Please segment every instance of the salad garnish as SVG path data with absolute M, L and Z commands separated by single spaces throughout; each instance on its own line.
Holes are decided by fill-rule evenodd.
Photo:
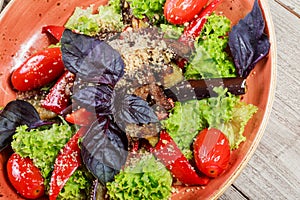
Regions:
M 119 53 L 104 41 L 100 40 L 96 38 L 87 36 L 80 34 L 74 34 L 71 30 L 66 30 L 63 34 L 61 41 L 61 49 L 63 53 L 62 57 L 65 67 L 71 72 L 75 74 L 79 78 L 85 81 L 92 82 L 114 86 L 124 74 L 124 62 L 121 57 Z
M 48 124 L 51 124 L 51 122 L 44 122 L 40 119 L 40 115 L 39 114 L 33 106 L 29 103 L 25 101 L 21 100 L 16 100 L 8 103 L 2 111 L 1 109 L 0 116 L 0 150 L 3 150 L 12 140 L 12 138 L 16 131 L 17 127 L 21 126 L 22 125 L 26 125 L 28 128 L 28 130 L 33 129 L 40 126 Z
M 259 6 L 258 0 L 255 0 L 251 13 L 247 14 L 245 18 L 240 20 L 237 25 L 233 26 L 231 31 L 229 34 L 229 46 L 231 50 L 234 60 L 238 75 L 242 77 L 247 77 L 253 69 L 258 61 L 265 57 L 268 53 L 270 48 L 270 43 L 267 35 L 264 33 L 265 29 L 265 23 L 262 12 Z
M 255 105 L 244 103 L 241 96 L 247 93 L 247 78 L 257 62 L 267 55 L 270 45 L 268 37 L 264 32 L 265 26 L 263 16 L 257 0 L 255 0 L 252 11 L 243 19 L 233 26 L 228 18 L 214 11 L 221 0 L 199 2 L 183 0 L 110 0 L 106 6 L 99 6 L 95 14 L 93 5 L 85 9 L 77 7 L 64 26 L 48 25 L 41 29 L 54 44 L 34 54 L 18 69 L 11 74 L 12 85 L 17 93 L 17 100 L 8 103 L 0 113 L 0 151 L 9 146 L 14 152 L 7 166 L 11 183 L 25 199 L 45 194 L 51 199 L 160 199 L 169 199 L 177 186 L 205 186 L 213 179 L 223 174 L 230 165 L 230 153 L 237 149 L 246 138 L 243 134 L 246 125 L 258 109 Z M 17 181 L 13 175 L 11 162 L 22 163 L 23 161 L 38 172 L 36 178 L 42 182 L 39 186 L 43 191 L 31 191 L 28 186 L 33 179 L 20 187 L 16 185 Z M 37 58 L 42 58 L 32 65 L 28 62 Z M 61 63 L 51 75 L 52 67 L 57 67 L 57 63 Z M 22 68 L 29 69 L 24 73 L 20 73 Z M 51 76 L 44 76 L 48 72 Z

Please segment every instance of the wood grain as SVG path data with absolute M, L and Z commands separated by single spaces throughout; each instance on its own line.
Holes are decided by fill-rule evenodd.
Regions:
M 276 2 L 286 9 L 293 14 L 299 18 L 300 18 L 300 1 L 298 0 L 273 0 Z
M 299 169 L 300 161 L 300 83 L 300 70 L 299 66 L 300 60 L 300 47 L 299 43 L 300 35 L 300 19 L 295 13 L 278 3 L 278 0 L 268 0 L 275 28 L 277 42 L 278 58 L 277 84 L 275 98 L 272 111 L 269 122 L 264 135 L 254 155 L 251 159 L 247 166 L 231 187 L 218 199 L 222 200 L 251 199 L 300 199 L 300 173 Z M 300 12 L 300 1 L 297 0 L 289 1 L 280 0 L 294 10 L 299 16 Z

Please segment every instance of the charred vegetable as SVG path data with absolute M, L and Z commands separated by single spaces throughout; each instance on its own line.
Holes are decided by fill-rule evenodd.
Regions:
M 242 78 L 216 78 L 212 79 L 207 79 L 195 80 L 183 81 L 170 88 L 166 88 L 164 91 L 169 98 L 171 98 L 176 101 L 183 101 L 187 100 L 198 99 L 198 100 L 210 97 L 214 97 L 218 95 L 217 94 L 214 90 L 215 87 L 224 86 L 222 87 L 227 88 L 229 93 L 236 95 L 241 95 L 245 94 L 246 90 L 246 79 Z

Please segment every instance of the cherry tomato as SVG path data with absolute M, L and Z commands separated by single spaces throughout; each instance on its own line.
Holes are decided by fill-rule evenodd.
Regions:
M 36 199 L 43 196 L 45 187 L 44 186 L 44 180 L 38 168 L 35 166 L 30 158 L 22 158 L 19 154 L 13 153 L 15 154 L 12 154 L 8 161 L 7 165 L 7 169 L 8 177 L 11 183 L 20 195 L 28 199 Z
M 199 170 L 206 175 L 210 177 L 217 177 L 227 169 L 229 163 L 230 157 L 230 147 L 229 142 L 226 136 L 219 130 L 214 128 L 204 129 L 197 135 L 193 145 L 194 151 L 194 156 L 196 164 Z
M 186 22 L 188 22 L 194 19 L 204 6 L 207 4 L 208 0 L 167 0 L 164 6 L 164 13 L 165 17 L 170 23 L 177 24 L 182 24 Z
M 23 91 L 27 91 L 41 87 L 53 81 L 57 78 L 62 74 L 64 70 L 64 66 L 62 60 L 62 56 L 59 46 L 54 48 L 49 48 L 38 52 L 29 57 L 21 66 L 12 73 L 11 80 L 13 86 L 16 90 Z

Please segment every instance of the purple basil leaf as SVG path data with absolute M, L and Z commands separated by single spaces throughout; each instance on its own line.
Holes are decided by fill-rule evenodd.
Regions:
M 27 125 L 29 128 L 36 127 L 37 124 L 44 125 L 41 120 L 38 113 L 34 107 L 29 103 L 25 101 L 20 100 L 16 100 L 8 103 L 0 114 L 0 151 L 6 147 L 11 141 L 12 140 L 12 136 L 15 132 L 16 128 L 21 125 Z
M 28 130 L 35 129 L 36 129 L 43 126 L 53 125 L 55 122 L 53 121 L 45 121 L 39 120 L 41 121 L 37 121 L 32 124 L 28 127 Z
M 263 59 L 267 55 L 269 51 L 270 45 L 268 37 L 264 34 L 265 24 L 263 16 L 257 0 L 255 0 L 254 5 L 250 13 L 245 16 L 245 18 L 240 20 L 237 25 L 234 26 L 229 34 L 229 45 L 231 52 L 233 56 L 236 69 L 239 76 L 246 78 L 259 60 Z
M 88 170 L 96 177 L 97 177 L 104 186 L 108 182 L 113 181 L 115 175 L 119 172 L 121 168 L 125 163 L 127 158 L 128 152 L 127 150 L 128 146 L 128 141 L 125 133 L 120 130 L 117 125 L 113 123 L 109 118 L 105 118 L 103 117 L 94 122 L 84 137 L 81 144 L 81 153 L 83 161 Z
M 158 120 L 157 116 L 154 111 L 148 104 L 148 103 L 139 97 L 133 95 L 116 93 L 118 94 L 114 97 L 113 110 L 114 117 L 118 125 L 123 128 L 126 126 L 126 123 L 142 124 L 146 124 L 158 122 Z
M 89 111 L 91 112 L 95 112 L 100 115 L 107 115 L 112 113 L 111 111 L 112 99 L 113 91 L 111 87 L 107 85 L 97 85 L 95 86 L 88 86 L 82 89 L 75 90 L 74 94 L 72 97 L 80 106 L 85 108 Z
M 124 74 L 124 63 L 122 59 L 120 54 L 104 41 L 100 40 L 96 38 L 80 34 L 76 34 L 69 30 L 65 30 L 61 39 L 61 45 L 62 57 L 65 67 L 70 71 L 78 76 L 84 80 L 91 82 L 113 85 L 114 86 L 117 82 Z

